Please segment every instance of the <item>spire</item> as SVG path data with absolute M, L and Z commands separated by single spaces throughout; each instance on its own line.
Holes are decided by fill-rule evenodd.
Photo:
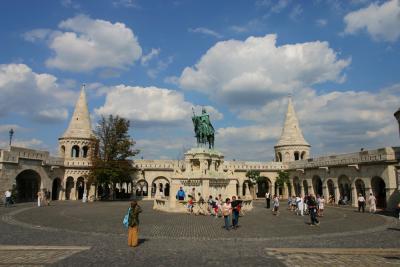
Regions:
M 306 141 L 303 136 L 302 132 L 299 126 L 299 124 L 293 105 L 291 97 L 291 95 L 289 95 L 288 100 L 288 105 L 285 122 L 284 125 L 281 136 L 276 146 L 293 145 L 303 145 L 310 146 Z
M 81 90 L 80 95 L 76 103 L 74 112 L 69 125 L 68 129 L 64 132 L 63 138 L 71 138 L 69 137 L 78 138 L 93 138 L 93 134 L 91 126 L 91 122 L 87 104 L 86 100 L 85 85 L 84 83 Z

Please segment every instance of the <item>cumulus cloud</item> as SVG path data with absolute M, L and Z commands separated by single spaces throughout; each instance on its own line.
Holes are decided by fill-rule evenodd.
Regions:
M 62 89 L 58 83 L 56 77 L 52 75 L 44 73 L 40 74 L 33 72 L 26 64 L 0 64 L 0 93 L 2 97 L 0 99 L 0 117 L 9 114 L 20 114 L 45 122 L 50 122 L 64 120 L 67 118 L 68 114 L 66 107 L 74 102 L 76 95 L 70 91 Z
M 346 25 L 345 32 L 347 34 L 354 34 L 365 29 L 374 40 L 395 42 L 400 36 L 400 0 L 390 0 L 380 5 L 377 3 L 373 3 L 368 6 L 349 13 L 343 18 Z
M 196 90 L 207 94 L 214 99 L 233 104 L 262 104 L 272 99 L 292 92 L 296 89 L 329 81 L 342 82 L 345 77 L 342 72 L 350 63 L 350 59 L 338 59 L 337 53 L 330 48 L 328 43 L 319 41 L 304 43 L 276 46 L 276 34 L 270 34 L 263 37 L 249 37 L 245 41 L 231 40 L 218 42 L 204 54 L 194 67 L 185 67 L 179 79 L 180 86 L 185 89 Z
M 99 68 L 109 68 L 122 69 L 132 65 L 142 56 L 142 50 L 137 39 L 132 30 L 124 24 L 119 22 L 113 23 L 104 20 L 94 19 L 84 15 L 80 15 L 63 21 L 58 25 L 61 31 L 51 37 L 48 42 L 50 48 L 55 54 L 45 62 L 47 66 L 64 70 L 77 72 L 84 71 L 88 71 Z M 46 33 L 36 32 L 35 34 L 31 31 L 30 35 L 26 35 L 31 39 L 37 38 L 36 36 L 44 35 Z
M 136 87 L 120 85 L 108 89 L 106 96 L 105 104 L 94 111 L 99 115 L 112 114 L 116 114 L 122 117 L 132 120 L 135 125 L 142 127 L 161 125 L 181 125 L 190 121 L 193 106 L 199 111 L 199 107 L 185 100 L 183 94 L 177 91 L 162 88 L 152 87 Z M 216 119 L 222 118 L 222 114 L 218 112 L 214 107 L 207 106 L 211 118 Z
M 45 149 L 48 147 L 42 142 L 44 141 L 34 138 L 30 139 L 16 139 L 12 141 L 12 146 L 28 148 L 41 149 Z M 8 147 L 9 145 L 9 140 L 0 140 L 0 147 Z

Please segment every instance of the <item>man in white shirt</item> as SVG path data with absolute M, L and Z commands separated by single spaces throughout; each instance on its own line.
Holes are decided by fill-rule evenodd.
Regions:
M 359 194 L 358 201 L 358 212 L 360 212 L 361 208 L 363 213 L 365 212 L 365 198 L 361 195 L 363 194 Z
M 376 211 L 376 199 L 375 197 L 371 192 L 370 195 L 368 199 L 369 203 L 369 212 L 372 213 L 370 212 L 375 213 Z
M 5 193 L 5 206 L 8 207 L 11 205 L 11 194 L 10 190 L 7 190 Z
M 270 203 L 271 195 L 268 191 L 265 195 L 266 203 L 266 208 L 269 209 L 270 207 Z

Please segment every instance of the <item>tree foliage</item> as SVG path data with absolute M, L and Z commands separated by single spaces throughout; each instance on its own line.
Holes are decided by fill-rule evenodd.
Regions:
M 250 182 L 253 184 L 254 184 L 258 182 L 260 178 L 260 171 L 254 170 L 250 170 L 246 172 L 246 177 L 249 178 Z
M 276 184 L 280 187 L 283 187 L 286 182 L 286 184 L 290 184 L 290 182 L 289 173 L 286 171 L 278 171 L 278 176 L 276 180 Z
M 113 184 L 127 182 L 131 182 L 131 175 L 133 170 L 131 157 L 137 154 L 139 151 L 134 148 L 135 143 L 128 133 L 130 125 L 130 121 L 118 116 L 109 115 L 108 117 L 102 116 L 95 131 L 96 136 L 98 140 L 98 149 L 93 158 L 93 164 L 89 176 L 89 181 L 99 184 Z

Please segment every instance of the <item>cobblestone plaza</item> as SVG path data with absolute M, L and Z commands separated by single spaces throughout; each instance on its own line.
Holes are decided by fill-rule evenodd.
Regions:
M 263 202 L 256 201 L 254 209 L 240 218 L 240 228 L 235 231 L 224 231 L 222 219 L 209 216 L 199 216 L 158 212 L 152 210 L 152 204 L 149 200 L 140 202 L 144 211 L 141 216 L 140 239 L 141 245 L 134 249 L 127 247 L 126 231 L 121 222 L 129 202 L 107 202 L 83 203 L 70 201 L 68 202 L 53 202 L 51 206 L 38 208 L 29 203 L 1 209 L 0 245 L 0 265 L 11 266 L 117 266 L 179 266 L 183 265 L 202 266 L 306 266 L 312 264 L 339 266 L 377 266 L 398 266 L 400 262 L 399 236 L 400 232 L 400 222 L 390 216 L 356 212 L 351 208 L 328 207 L 319 227 L 310 227 L 308 216 L 296 216 L 282 207 L 280 216 L 273 216 L 270 210 L 265 209 Z

